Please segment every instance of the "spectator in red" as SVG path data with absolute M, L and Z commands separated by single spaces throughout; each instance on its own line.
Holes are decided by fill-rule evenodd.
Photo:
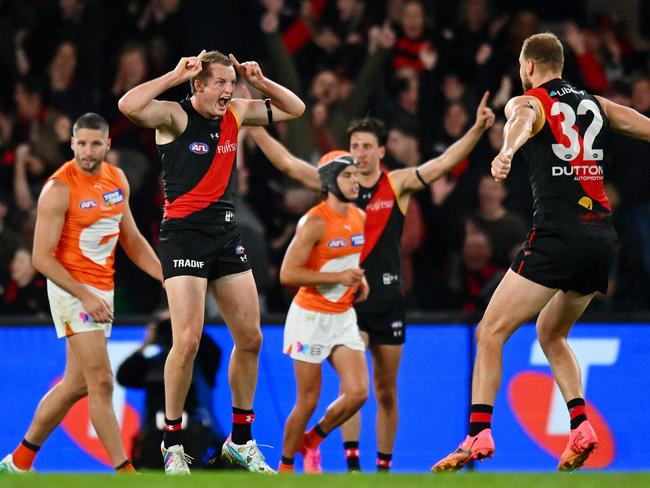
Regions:
M 10 264 L 10 280 L 4 288 L 0 308 L 4 313 L 13 314 L 28 314 L 46 317 L 49 315 L 49 307 L 47 298 L 46 281 L 32 266 L 32 254 L 26 247 L 18 247 Z

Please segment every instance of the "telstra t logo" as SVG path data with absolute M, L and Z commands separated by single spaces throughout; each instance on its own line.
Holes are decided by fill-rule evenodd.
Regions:
M 568 412 L 562 395 L 551 374 L 534 371 L 524 371 L 514 376 L 508 387 L 508 399 L 516 419 L 529 436 L 543 449 L 556 458 L 560 456 L 566 445 L 570 429 Z M 611 366 L 616 363 L 620 348 L 620 339 L 616 338 L 572 339 L 568 341 L 573 351 L 582 373 L 582 386 L 585 395 L 588 399 L 588 383 L 590 368 L 596 366 Z M 586 463 L 586 467 L 603 468 L 611 464 L 615 457 L 615 447 L 613 435 L 606 421 L 594 405 L 592 405 L 587 398 L 586 403 L 587 415 L 599 438 L 599 446 Z M 538 342 L 534 341 L 531 348 L 530 364 L 534 366 L 549 366 L 548 362 Z

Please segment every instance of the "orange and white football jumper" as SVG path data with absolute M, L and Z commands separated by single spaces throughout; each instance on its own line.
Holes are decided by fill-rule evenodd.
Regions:
M 117 168 L 103 161 L 98 175 L 90 175 L 82 171 L 74 160 L 65 163 L 49 178 L 60 180 L 69 188 L 69 206 L 54 255 L 74 279 L 82 283 L 106 301 L 113 310 L 114 269 L 115 248 L 118 241 L 125 197 L 122 183 Z M 107 338 L 110 334 L 111 324 L 96 324 L 84 310 L 79 300 L 52 282 L 48 279 L 48 294 L 50 306 L 58 337 L 62 337 L 85 331 L 103 330 Z
M 293 300 L 287 315 L 284 332 L 284 352 L 294 359 L 309 362 L 320 363 L 328 357 L 334 347 L 341 345 L 354 350 L 365 351 L 364 344 L 360 336 L 355 312 L 353 306 L 356 288 L 338 284 L 301 287 Z M 324 202 L 310 209 L 306 216 L 318 216 L 325 222 L 324 236 L 315 244 L 305 266 L 309 269 L 322 272 L 337 272 L 359 267 L 360 258 L 364 243 L 364 213 L 354 205 L 349 205 L 346 215 L 338 214 Z

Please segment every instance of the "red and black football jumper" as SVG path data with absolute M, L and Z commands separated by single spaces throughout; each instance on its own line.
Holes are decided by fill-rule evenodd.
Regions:
M 399 345 L 405 342 L 405 316 L 403 298 L 401 294 L 401 238 L 404 221 L 404 213 L 406 209 L 401 209 L 386 172 L 383 172 L 374 187 L 367 188 L 360 185 L 359 193 L 356 203 L 366 213 L 365 236 L 365 243 L 361 258 L 361 268 L 365 270 L 365 275 L 370 287 L 370 293 L 367 300 L 354 305 L 360 330 L 367 332 L 371 343 Z
M 197 112 L 192 105 L 189 98 L 179 103 L 189 118 L 184 132 L 172 142 L 158 146 L 161 157 L 165 198 L 164 214 L 161 226 L 159 251 L 165 279 L 175 276 L 186 275 L 204 277 L 211 281 L 220 277 L 249 270 L 250 266 L 237 228 L 234 198 L 237 176 L 235 161 L 239 127 L 240 123 L 233 109 L 229 105 L 224 116 L 217 119 L 206 119 Z
M 540 100 L 545 119 L 542 127 L 520 150 L 528 166 L 534 202 L 533 226 L 523 247 L 513 262 L 512 269 L 521 275 L 544 286 L 588 294 L 597 291 L 606 292 L 609 272 L 614 259 L 617 235 L 612 224 L 612 210 L 604 188 L 604 163 L 607 157 L 607 142 L 608 120 L 596 98 L 583 90 L 579 90 L 562 79 L 554 79 L 525 93 Z

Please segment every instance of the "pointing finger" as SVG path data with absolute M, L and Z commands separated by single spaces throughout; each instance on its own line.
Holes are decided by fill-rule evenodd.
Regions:
M 489 91 L 485 91 L 479 105 L 480 108 L 483 108 L 487 106 L 487 101 L 489 97 L 490 93 Z

